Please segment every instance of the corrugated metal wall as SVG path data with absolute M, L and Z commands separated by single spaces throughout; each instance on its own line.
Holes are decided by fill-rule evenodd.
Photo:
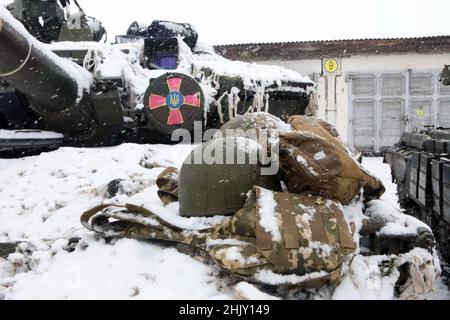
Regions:
M 378 152 L 398 142 L 402 133 L 416 128 L 420 130 L 430 126 L 441 127 L 450 127 L 450 87 L 445 87 L 438 81 L 439 73 L 427 72 L 415 73 L 406 72 L 402 73 L 375 73 L 353 74 L 349 75 L 350 83 L 350 143 L 360 150 L 367 152 Z

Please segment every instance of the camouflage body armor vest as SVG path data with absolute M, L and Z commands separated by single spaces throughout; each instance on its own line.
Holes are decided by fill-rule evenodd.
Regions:
M 85 212 L 81 218 L 82 224 L 87 228 L 108 237 L 125 237 L 142 240 L 163 240 L 187 244 L 206 251 L 221 268 L 249 282 L 270 284 L 270 278 L 274 276 L 295 275 L 297 284 L 307 287 L 315 287 L 327 284 L 336 285 L 340 281 L 342 263 L 346 257 L 354 252 L 356 247 L 343 215 L 342 206 L 338 203 L 313 194 L 306 193 L 299 195 L 272 191 L 255 186 L 244 208 L 214 227 L 199 231 L 183 230 L 168 223 L 146 209 L 128 204 L 124 206 L 110 205 L 102 205 Z M 164 172 L 173 175 L 173 168 Z M 163 179 L 167 181 L 167 177 L 160 177 L 159 182 Z M 120 221 L 109 222 L 110 218 Z M 170 185 L 176 184 L 173 180 Z

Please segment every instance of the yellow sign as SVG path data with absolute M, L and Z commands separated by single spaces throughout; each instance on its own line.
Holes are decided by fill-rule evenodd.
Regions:
M 333 59 L 326 59 L 324 63 L 324 67 L 327 72 L 332 73 L 336 72 L 338 69 L 338 65 L 339 67 L 337 60 Z
M 417 109 L 416 112 L 418 116 L 419 117 L 423 117 L 424 115 L 424 110 L 422 109 Z

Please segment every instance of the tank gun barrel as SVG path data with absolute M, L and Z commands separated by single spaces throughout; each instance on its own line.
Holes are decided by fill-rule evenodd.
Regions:
M 70 75 L 62 68 L 55 63 L 55 59 L 51 58 L 52 52 L 45 52 L 45 48 L 39 47 L 38 49 L 31 39 L 31 35 L 26 34 L 25 28 L 22 30 L 13 24 L 0 17 L 0 79 L 4 80 L 21 92 L 26 95 L 28 99 L 39 106 L 52 111 L 62 111 L 69 106 L 75 105 L 78 97 L 78 85 L 74 78 Z
M 79 142 L 84 145 L 87 141 L 98 138 L 100 128 L 92 103 L 92 99 L 90 95 L 90 86 L 93 80 L 90 74 L 85 70 L 56 55 L 43 44 L 32 37 L 21 24 L 12 17 L 5 9 L 0 7 L 0 80 L 4 80 L 21 93 L 26 96 L 33 110 L 43 118 L 49 129 L 60 132 L 65 134 L 67 140 L 79 144 Z

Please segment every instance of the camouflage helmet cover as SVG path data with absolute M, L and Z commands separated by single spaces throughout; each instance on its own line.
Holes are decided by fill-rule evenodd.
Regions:
M 216 136 L 225 137 L 228 130 L 233 130 L 232 133 L 233 136 L 239 136 L 243 137 L 252 138 L 252 136 L 247 136 L 248 130 L 256 130 L 258 135 L 262 130 L 267 130 L 270 136 L 275 132 L 281 133 L 287 133 L 293 130 L 290 124 L 286 123 L 279 118 L 275 116 L 268 113 L 262 112 L 257 112 L 255 113 L 247 113 L 243 115 L 238 116 L 226 123 L 221 127 Z

